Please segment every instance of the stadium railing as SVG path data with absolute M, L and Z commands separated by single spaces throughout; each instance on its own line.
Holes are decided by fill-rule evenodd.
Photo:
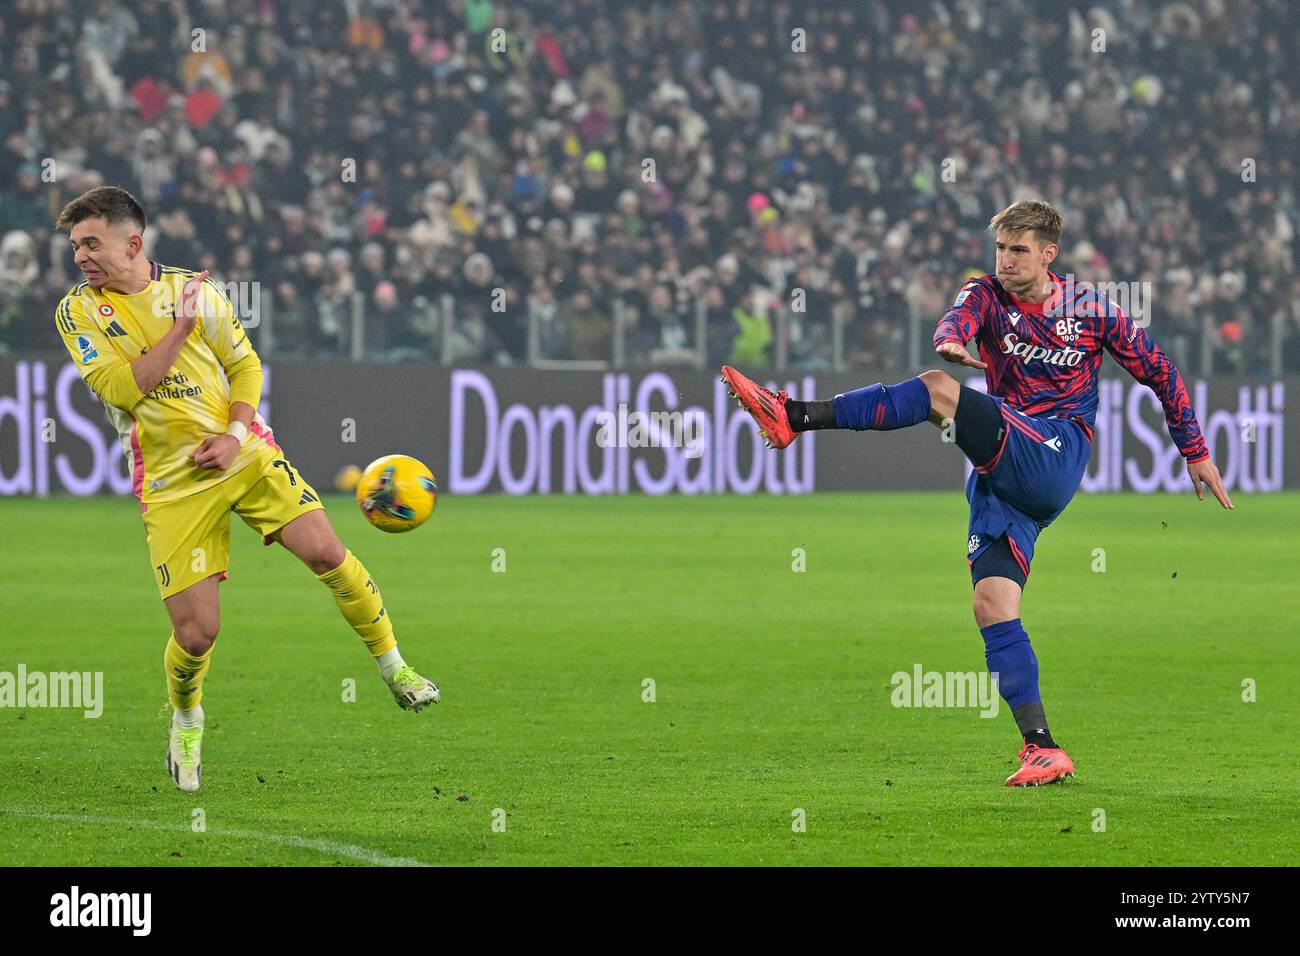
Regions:
M 648 320 L 643 316 L 631 317 L 635 307 L 619 295 L 603 303 L 610 322 L 609 350 L 604 357 L 577 356 L 566 345 L 559 309 L 541 310 L 529 306 L 525 354 L 481 356 L 490 365 L 503 358 L 535 367 L 562 370 L 599 370 L 660 365 L 701 370 L 710 366 L 709 355 L 730 361 L 730 343 L 710 342 L 709 309 L 702 295 L 695 297 L 688 322 L 693 340 L 683 349 L 629 347 L 630 328 Z M 849 336 L 862 333 L 855 320 L 864 319 L 849 300 L 833 304 L 828 317 L 829 341 L 809 347 L 808 338 L 819 317 L 793 313 L 783 304 L 769 314 L 772 335 L 764 363 L 749 360 L 749 366 L 774 372 L 845 371 L 853 364 Z M 345 301 L 346 328 L 339 330 L 338 356 L 352 361 L 423 358 L 447 365 L 474 360 L 457 351 L 457 334 L 465 322 L 453 295 L 445 292 L 429 305 L 421 333 L 427 332 L 428 347 L 384 349 L 377 344 L 387 336 L 375 337 L 365 295 L 356 291 Z M 1156 338 L 1186 376 L 1207 376 L 1221 370 L 1223 349 L 1215 309 L 1202 310 L 1198 330 L 1187 332 L 1152 330 Z M 1280 376 L 1293 365 L 1285 357 L 1299 351 L 1293 342 L 1300 336 L 1300 323 L 1289 321 L 1284 310 L 1267 316 L 1267 346 L 1254 352 L 1268 354 L 1266 369 L 1261 361 L 1244 370 Z M 895 359 L 910 369 L 922 368 L 931 361 L 930 339 L 936 319 L 917 307 L 908 307 L 904 347 Z M 264 357 L 292 357 L 303 352 L 277 338 L 275 295 L 270 288 L 261 290 L 259 322 L 254 340 Z

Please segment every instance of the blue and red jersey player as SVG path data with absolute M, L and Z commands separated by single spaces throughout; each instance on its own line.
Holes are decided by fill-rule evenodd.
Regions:
M 1198 499 L 1208 487 L 1225 509 L 1233 506 L 1208 451 L 1178 371 L 1142 327 L 1093 287 L 1050 272 L 1063 224 L 1060 214 L 1046 202 L 1024 199 L 990 220 L 996 236 L 996 272 L 967 281 L 933 335 L 936 353 L 948 361 L 985 371 L 986 391 L 975 390 L 937 369 L 889 386 L 878 383 L 821 401 L 800 402 L 762 387 L 729 366 L 722 372 L 731 394 L 755 418 L 769 447 L 785 448 L 805 429 L 893 430 L 927 421 L 947 430 L 974 467 L 965 489 L 970 508 L 966 544 L 974 591 L 973 611 L 985 643 L 986 660 L 1022 734 L 1021 767 L 1005 781 L 1008 786 L 1039 785 L 1073 775 L 1074 764 L 1050 734 L 1038 687 L 1038 663 L 1020 619 L 1020 604 L 1039 534 L 1065 509 L 1078 487 L 1089 458 L 1098 401 L 1098 375 L 1104 351 L 1161 399 L 1169 432 L 1184 457 Z M 976 342 L 980 359 L 971 358 L 966 343 Z

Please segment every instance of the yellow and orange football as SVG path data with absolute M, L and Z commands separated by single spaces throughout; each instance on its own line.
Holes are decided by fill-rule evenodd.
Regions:
M 437 488 L 434 476 L 427 466 L 413 457 L 397 454 L 384 456 L 374 461 L 364 469 L 356 487 L 357 502 L 369 522 L 382 531 L 393 533 L 407 532 L 422 525 L 434 511 L 437 498 Z

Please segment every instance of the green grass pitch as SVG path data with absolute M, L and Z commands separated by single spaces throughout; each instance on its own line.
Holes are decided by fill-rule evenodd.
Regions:
M 232 579 L 222 585 L 222 630 L 205 690 L 204 790 L 178 793 L 163 769 L 166 729 L 161 657 L 169 626 L 151 577 L 139 511 L 130 500 L 1 500 L 0 671 L 103 671 L 106 709 L 97 721 L 64 709 L 0 709 L 0 864 L 264 865 L 467 864 L 895 864 L 1198 865 L 1295 863 L 1300 846 L 1296 729 L 1300 726 L 1300 553 L 1295 544 L 1300 495 L 1238 496 L 1233 513 L 1191 496 L 1081 495 L 1041 539 L 1022 614 L 1041 664 L 1043 697 L 1054 732 L 1079 765 L 1076 779 L 1030 791 L 1003 788 L 1019 742 L 1005 707 L 992 721 L 972 710 L 893 708 L 889 676 L 900 670 L 978 671 L 985 667 L 964 557 L 966 509 L 961 493 L 684 498 L 444 498 L 428 526 L 403 537 L 375 532 L 345 498 L 326 501 L 337 529 L 379 582 L 406 658 L 441 684 L 444 703 L 417 716 L 399 710 L 325 589 L 281 547 L 265 548 L 237 518 L 232 525 Z M 806 572 L 792 572 L 793 549 L 806 549 Z M 1092 571 L 1096 548 L 1105 549 L 1106 572 Z M 1255 681 L 1257 701 L 1243 702 L 1244 680 Z M 505 573 L 492 571 L 495 548 L 504 549 Z M 355 679 L 356 702 L 343 701 L 345 679 Z

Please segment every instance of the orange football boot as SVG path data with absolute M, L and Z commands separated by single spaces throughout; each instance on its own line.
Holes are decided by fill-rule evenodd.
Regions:
M 1005 785 L 1013 787 L 1035 786 L 1057 782 L 1066 776 L 1074 776 L 1074 766 L 1072 761 L 1062 748 L 1042 748 L 1035 744 L 1029 743 L 1024 746 L 1017 756 L 1022 762 L 1021 768 L 1005 780 Z
M 751 380 L 732 367 L 722 366 L 722 380 L 728 387 L 729 394 L 736 400 L 738 406 L 748 411 L 760 427 L 759 433 L 769 448 L 782 449 L 790 445 L 797 436 L 790 424 L 785 407 L 788 395 L 784 390 L 775 393 Z

